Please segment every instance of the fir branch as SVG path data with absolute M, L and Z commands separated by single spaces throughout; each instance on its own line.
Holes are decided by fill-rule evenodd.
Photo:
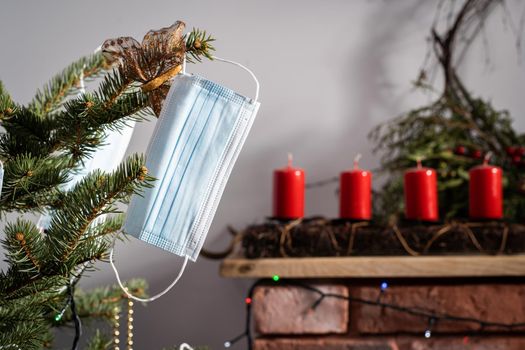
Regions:
M 43 156 L 47 155 L 52 152 L 54 141 L 53 131 L 57 126 L 53 118 L 49 118 L 43 119 L 32 110 L 25 107 L 18 107 L 10 116 L 6 117 L 2 121 L 2 125 L 6 131 L 2 139 L 0 146 L 0 151 L 6 159 L 25 153 L 30 153 L 34 155 Z
M 64 206 L 57 210 L 53 218 L 46 237 L 53 263 L 53 270 L 60 270 L 74 266 L 78 261 L 90 258 L 96 258 L 105 247 L 98 246 L 98 242 L 94 243 L 84 239 L 89 226 L 99 215 L 116 212 L 114 204 L 119 201 L 125 201 L 131 194 L 140 190 L 143 186 L 147 186 L 152 179 L 146 175 L 148 170 L 144 167 L 144 159 L 139 156 L 132 156 L 125 161 L 116 171 L 111 174 L 96 171 L 88 175 L 73 188 L 70 192 L 66 194 Z
M 45 259 L 38 274 L 30 277 L 24 274 L 17 268 L 13 266 L 4 274 L 0 278 L 0 294 L 6 300 L 23 297 L 29 293 L 48 291 L 52 294 L 57 285 L 63 285 L 67 282 L 67 278 L 77 266 L 87 262 L 102 258 L 108 246 L 108 240 L 104 238 L 93 240 L 88 233 L 98 232 L 94 230 L 88 230 L 91 223 L 102 214 L 116 212 L 114 205 L 119 201 L 124 201 L 133 193 L 140 191 L 144 186 L 148 186 L 152 179 L 146 175 L 146 170 L 143 165 L 143 158 L 139 156 L 132 156 L 126 161 L 112 174 L 105 174 L 99 171 L 92 173 L 74 187 L 65 197 L 63 206 L 55 212 L 51 225 L 45 238 L 43 247 Z M 106 228 L 115 227 L 118 223 L 118 219 L 110 222 Z
M 99 90 L 93 94 L 85 94 L 69 101 L 64 104 L 64 110 L 56 114 L 56 121 L 59 126 L 55 132 L 56 146 L 54 150 L 64 150 L 71 159 L 71 167 L 75 165 L 88 157 L 102 144 L 108 130 L 118 130 L 131 121 L 142 121 L 148 114 L 148 97 L 137 88 L 132 88 L 128 82 L 121 78 L 117 71 L 106 76 Z
M 112 286 L 100 287 L 88 292 L 85 292 L 81 290 L 76 291 L 75 298 L 78 309 L 78 315 L 83 318 L 106 317 L 106 318 L 114 316 L 113 310 L 117 307 L 120 306 L 122 301 L 127 301 L 128 297 L 124 294 L 118 285 L 114 285 Z M 140 297 L 147 297 L 146 291 L 148 287 L 146 282 L 142 279 L 132 279 L 124 283 L 131 293 Z
M 122 73 L 118 70 L 114 70 L 105 76 L 103 81 L 100 83 L 98 91 L 95 94 L 99 101 L 104 101 L 104 107 L 109 108 L 113 105 L 118 98 L 128 90 L 132 86 L 132 82 L 127 80 Z
M 6 251 L 6 257 L 9 264 L 21 272 L 31 274 L 38 274 L 41 268 L 41 263 L 45 256 L 43 240 L 38 228 L 31 222 L 18 219 L 15 224 L 8 223 L 5 229 L 5 239 L 0 241 Z
M 191 32 L 185 37 L 186 43 L 186 48 L 187 60 L 192 63 L 201 62 L 203 57 L 208 59 L 213 60 L 212 52 L 216 50 L 211 43 L 216 40 L 205 31 L 197 28 L 193 28 Z
M 104 217 L 104 219 L 97 223 L 97 219 L 91 224 L 86 232 L 87 239 L 91 240 L 95 240 L 101 237 L 107 237 L 113 234 L 118 232 L 121 228 L 124 222 L 125 216 L 124 214 L 120 214 L 109 217 Z
M 108 335 L 104 334 L 98 329 L 95 332 L 95 333 L 86 346 L 86 350 L 105 350 L 109 349 L 112 344 L 112 340 Z
M 1 80 L 0 83 L 0 121 L 11 116 L 12 115 L 16 112 L 17 107 L 13 101 L 12 100 L 10 95 L 6 89 L 5 89 L 3 84 Z
M 16 307 L 12 304 L 8 307 L 0 307 L 0 347 L 5 347 L 5 349 L 14 350 L 22 349 L 27 350 L 36 350 L 41 349 L 42 344 L 49 338 L 49 326 L 45 318 L 36 316 L 43 313 L 45 308 L 41 306 L 37 306 L 30 303 L 25 303 Z
M 55 201 L 59 193 L 58 186 L 67 182 L 69 176 L 65 173 L 66 165 L 62 158 L 37 158 L 27 154 L 18 156 L 4 164 L 4 180 L 0 202 L 0 212 L 7 210 L 13 210 L 26 211 L 46 204 Z
M 62 102 L 70 95 L 77 93 L 82 73 L 86 81 L 95 77 L 109 67 L 100 52 L 89 56 L 84 57 L 71 64 L 60 73 L 53 78 L 40 91 L 39 89 L 28 107 L 33 110 L 38 114 L 42 116 L 46 115 L 54 111 L 61 106 Z

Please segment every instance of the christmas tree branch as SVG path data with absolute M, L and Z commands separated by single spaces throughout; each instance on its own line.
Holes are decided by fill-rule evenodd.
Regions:
M 132 194 L 149 185 L 151 178 L 146 175 L 142 157 L 134 156 L 125 161 L 113 174 L 104 174 L 98 171 L 89 175 L 66 194 L 63 207 L 57 210 L 54 216 L 50 227 L 44 239 L 40 241 L 32 241 L 32 250 L 41 253 L 44 257 L 40 258 L 40 267 L 38 271 L 26 268 L 24 273 L 14 262 L 22 263 L 26 262 L 16 249 L 17 233 L 21 232 L 34 233 L 36 229 L 35 225 L 30 226 L 25 222 L 20 222 L 11 226 L 7 233 L 10 238 L 9 242 L 5 242 L 6 247 L 13 257 L 12 266 L 7 273 L 0 277 L 1 286 L 0 295 L 7 299 L 20 297 L 31 291 L 44 290 L 49 286 L 48 281 L 56 285 L 57 281 L 51 278 L 63 278 L 69 276 L 79 265 L 102 258 L 109 244 L 108 240 L 101 236 L 95 240 L 89 235 L 98 232 L 97 229 L 89 229 L 90 224 L 100 215 L 115 212 L 114 204 L 119 201 L 124 201 Z M 122 219 L 116 219 L 107 224 L 100 226 L 107 229 L 109 235 Z
M 105 136 L 104 130 L 118 130 L 128 122 L 142 120 L 148 115 L 148 98 L 137 88 L 133 88 L 115 71 L 107 76 L 98 91 L 93 94 L 86 94 L 65 103 L 63 112 L 58 113 L 56 117 L 57 123 L 61 126 L 56 131 L 57 143 L 53 151 L 64 150 L 71 158 L 71 164 L 76 164 L 87 157 L 102 143 Z
M 215 39 L 204 31 L 197 28 L 193 28 L 193 30 L 185 37 L 186 45 L 186 50 L 187 58 L 188 62 L 194 63 L 195 61 L 200 62 L 202 61 L 202 57 L 213 60 L 212 53 L 215 49 L 212 44 Z
M 57 210 L 52 220 L 46 239 L 56 263 L 61 266 L 55 266 L 59 269 L 70 260 L 72 254 L 74 255 L 73 262 L 85 259 L 87 250 L 94 249 L 95 254 L 90 254 L 95 257 L 105 250 L 105 246 L 101 247 L 93 246 L 90 241 L 82 240 L 91 223 L 100 215 L 115 212 L 113 205 L 118 201 L 124 201 L 133 193 L 137 192 L 142 186 L 147 186 L 151 179 L 147 175 L 147 169 L 143 166 L 144 161 L 142 157 L 135 156 L 128 159 L 111 175 L 96 171 L 87 176 L 72 189 L 65 197 L 64 206 Z
M 2 244 L 6 250 L 6 257 L 11 266 L 15 266 L 21 272 L 30 272 L 39 273 L 41 266 L 41 260 L 43 257 L 42 247 L 43 247 L 41 235 L 37 228 L 30 222 L 18 219 L 14 225 L 10 223 L 6 226 L 5 233 L 5 238 L 2 242 Z
M 4 86 L 1 80 L 0 83 L 0 122 L 4 119 L 9 117 L 14 114 L 17 108 L 15 104 L 12 100 L 10 95 L 4 87 Z
M 80 79 L 82 75 L 86 81 L 97 76 L 105 69 L 109 67 L 102 55 L 99 52 L 90 56 L 84 57 L 73 63 L 53 78 L 42 89 L 38 91 L 28 107 L 40 115 L 44 116 L 54 111 L 60 107 L 65 98 L 77 92 L 80 83 Z
M 39 206 L 45 205 L 55 200 L 59 194 L 57 186 L 64 184 L 68 179 L 66 172 L 66 164 L 62 158 L 36 158 L 29 155 L 20 155 L 9 161 L 5 162 L 4 167 L 5 172 L 2 193 L 2 197 L 0 201 L 0 212 L 8 210 L 13 210 L 26 211 Z

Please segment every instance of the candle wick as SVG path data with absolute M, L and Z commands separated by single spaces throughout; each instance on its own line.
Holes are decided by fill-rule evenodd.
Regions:
M 354 169 L 358 169 L 359 167 L 358 163 L 362 156 L 361 153 L 358 153 L 355 157 L 353 163 L 353 165 Z
M 484 162 L 483 160 L 484 165 L 488 165 L 488 163 L 493 154 L 492 151 L 488 151 L 490 152 L 487 152 L 484 158 Z
M 293 155 L 290 151 L 288 154 L 288 167 L 292 167 L 293 161 Z
M 422 159 L 418 157 L 416 160 L 417 164 L 417 168 L 422 168 Z

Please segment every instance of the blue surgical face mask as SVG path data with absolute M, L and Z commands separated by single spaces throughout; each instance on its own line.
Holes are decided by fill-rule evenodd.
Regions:
M 259 107 L 257 100 L 258 90 L 254 99 L 243 96 L 230 89 L 196 75 L 180 74 L 174 78 L 146 153 L 146 166 L 150 175 L 156 178 L 152 188 L 132 197 L 122 231 L 139 239 L 185 258 L 184 268 L 188 259 L 196 261 L 205 239 L 231 171 L 249 132 Z M 257 83 L 254 75 L 248 70 Z

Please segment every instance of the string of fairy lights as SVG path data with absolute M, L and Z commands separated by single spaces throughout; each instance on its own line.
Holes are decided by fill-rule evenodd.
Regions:
M 271 280 L 265 279 L 259 280 L 251 286 L 245 299 L 246 312 L 245 327 L 243 332 L 237 336 L 224 342 L 224 347 L 229 348 L 238 342 L 246 338 L 248 350 L 253 350 L 252 338 L 251 318 L 253 299 L 253 294 L 256 287 L 263 285 L 273 285 L 297 287 L 311 292 L 319 296 L 310 307 L 314 312 L 325 299 L 332 298 L 345 300 L 351 303 L 361 304 L 383 308 L 419 317 L 425 322 L 426 326 L 423 336 L 425 338 L 431 338 L 433 329 L 438 322 L 443 321 L 450 321 L 462 323 L 478 324 L 481 331 L 486 327 L 491 327 L 498 328 L 510 331 L 525 327 L 525 322 L 504 323 L 485 320 L 473 317 L 468 317 L 432 311 L 422 307 L 409 307 L 403 306 L 393 303 L 382 301 L 382 296 L 388 292 L 389 285 L 387 281 L 382 281 L 378 288 L 378 296 L 376 300 L 369 299 L 333 293 L 324 292 L 318 288 L 298 280 L 281 279 L 279 275 L 274 275 Z

